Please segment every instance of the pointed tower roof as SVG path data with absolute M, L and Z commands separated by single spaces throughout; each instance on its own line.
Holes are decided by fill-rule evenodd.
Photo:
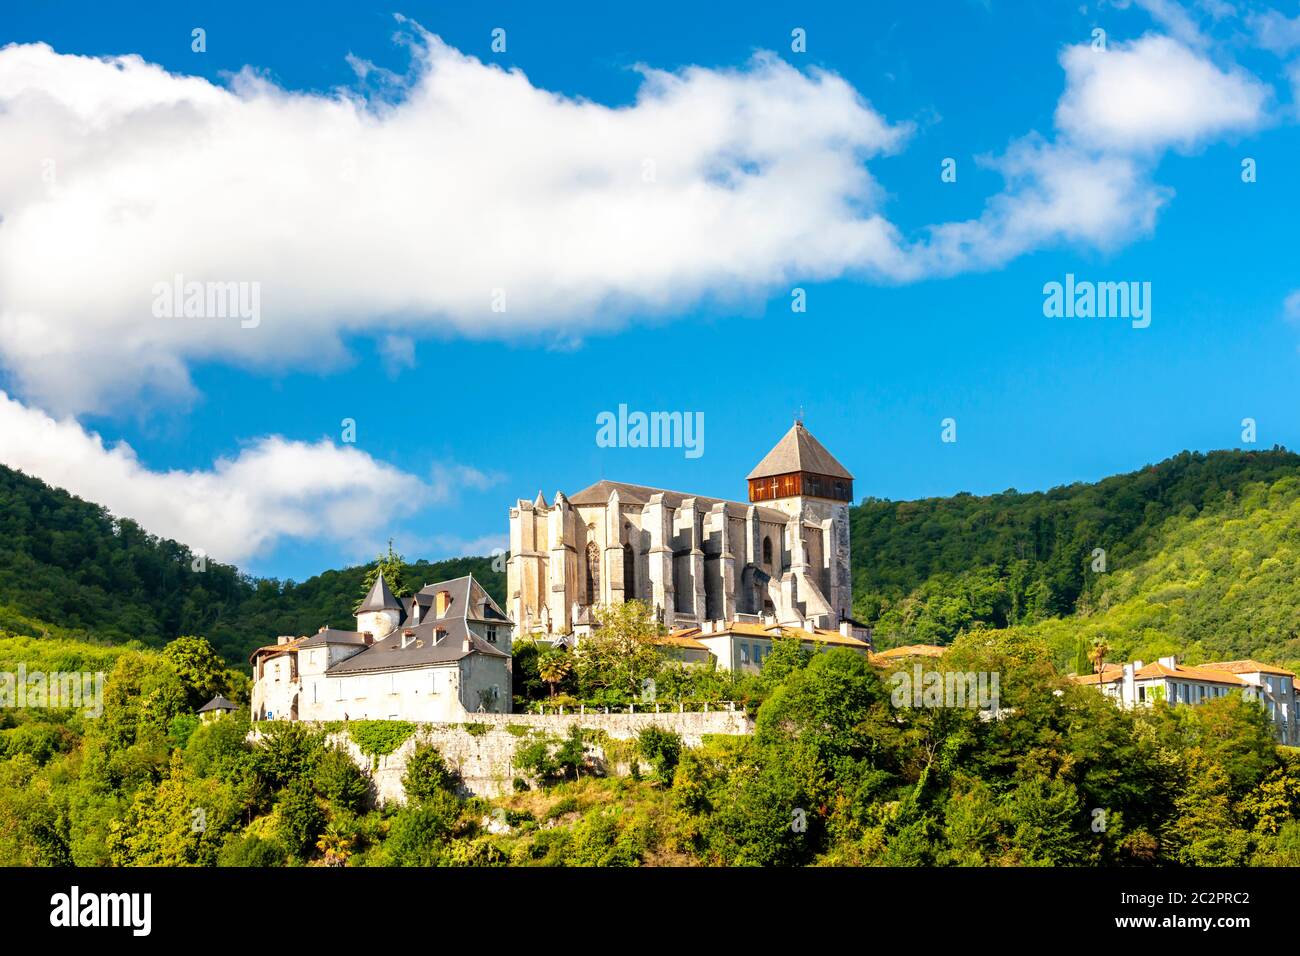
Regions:
M 852 480 L 853 477 L 804 426 L 801 421 L 796 420 L 791 428 L 753 470 L 746 476 L 749 480 L 799 472 L 805 472 Z
M 545 510 L 549 507 L 541 490 L 539 490 L 533 504 L 535 509 L 541 510 Z
M 390 589 L 381 570 L 372 587 L 361 605 L 356 609 L 356 613 L 392 609 L 401 610 L 403 606 Z
M 237 709 L 236 705 L 219 694 L 198 710 L 199 714 L 214 711 L 233 711 Z

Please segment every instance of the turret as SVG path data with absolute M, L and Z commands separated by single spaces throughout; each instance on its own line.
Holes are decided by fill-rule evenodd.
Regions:
M 402 604 L 389 587 L 381 570 L 373 585 L 360 606 L 356 609 L 357 631 L 364 633 L 369 632 L 373 634 L 375 641 L 382 640 L 400 624 L 403 612 Z

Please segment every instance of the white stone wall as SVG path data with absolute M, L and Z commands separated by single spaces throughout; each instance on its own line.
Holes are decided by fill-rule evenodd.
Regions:
M 405 794 L 401 784 L 409 757 L 421 742 L 433 743 L 450 766 L 459 773 L 467 790 L 478 796 L 492 796 L 511 791 L 516 771 L 512 763 L 517 750 L 531 741 L 526 729 L 563 738 L 574 725 L 605 731 L 612 739 L 632 739 L 646 726 L 655 726 L 680 734 L 686 747 L 699 747 L 707 734 L 752 734 L 753 722 L 741 711 L 716 711 L 707 713 L 547 715 L 498 714 L 474 715 L 466 722 L 487 727 L 480 733 L 471 732 L 461 723 L 432 723 L 423 725 L 392 754 L 375 759 L 363 754 L 344 730 L 330 735 L 330 741 L 343 747 L 363 770 L 369 772 L 380 802 L 405 801 Z M 597 745 L 587 751 L 595 760 L 604 760 L 603 750 Z

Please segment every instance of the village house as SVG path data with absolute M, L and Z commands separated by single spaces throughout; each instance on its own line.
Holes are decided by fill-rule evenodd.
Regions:
M 1287 745 L 1300 745 L 1300 717 L 1296 709 L 1295 673 L 1250 659 L 1206 663 L 1193 666 L 1180 663 L 1175 656 L 1167 656 L 1146 665 L 1140 660 L 1123 664 L 1106 664 L 1100 674 L 1073 675 L 1072 680 L 1081 685 L 1096 687 L 1105 695 L 1125 707 L 1150 706 L 1158 699 L 1173 705 L 1196 704 L 1237 691 L 1247 698 L 1259 701 L 1272 719 L 1278 742 Z
M 324 627 L 310 636 L 284 637 L 253 652 L 252 716 L 254 720 L 315 720 L 384 719 L 443 722 L 462 721 L 474 713 L 503 713 L 511 710 L 511 622 L 472 575 L 428 585 L 410 597 L 398 599 L 380 572 L 362 604 L 356 610 L 357 630 L 345 631 Z

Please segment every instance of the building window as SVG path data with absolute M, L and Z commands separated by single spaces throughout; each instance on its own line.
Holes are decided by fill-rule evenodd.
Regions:
M 764 538 L 762 552 L 762 560 L 765 565 L 771 565 L 773 560 L 773 551 L 771 538 L 769 536 Z
M 487 641 L 493 644 L 497 644 L 497 630 L 496 626 L 489 626 L 487 629 Z
M 750 661 L 749 652 L 749 648 L 747 644 L 743 642 L 739 644 L 740 662 L 742 666 L 748 665 Z
M 586 604 L 591 605 L 598 603 L 600 584 L 599 550 L 595 542 L 589 542 L 586 549 Z
M 623 546 L 623 576 L 624 600 L 635 600 L 635 553 L 630 543 Z

